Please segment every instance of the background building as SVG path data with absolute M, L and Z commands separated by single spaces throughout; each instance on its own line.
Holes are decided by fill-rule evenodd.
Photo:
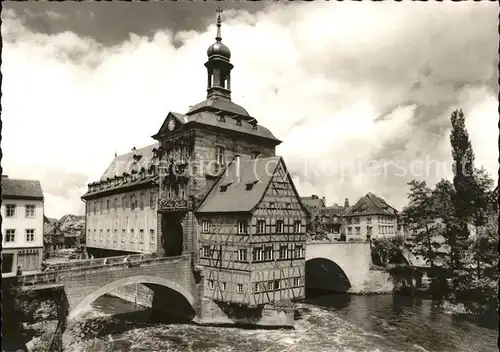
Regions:
M 2 273 L 14 273 L 19 265 L 23 271 L 33 271 L 39 269 L 43 258 L 44 209 L 44 197 L 40 182 L 36 180 L 12 179 L 2 174 L 1 186 L 2 184 L 2 216 L 3 220 L 2 227 Z
M 84 232 L 85 228 L 85 216 L 81 216 L 70 214 L 66 214 L 58 221 L 59 227 L 64 235 L 64 249 L 75 249 L 79 250 L 85 247 L 85 241 L 86 241 Z
M 48 218 L 44 216 L 44 234 L 43 238 L 44 250 L 44 256 L 49 257 L 53 256 L 56 252 L 64 248 L 64 233 L 60 229 L 58 220 L 54 219 Z
M 372 193 L 369 193 L 361 198 L 352 206 L 346 209 L 343 213 L 343 222 L 347 241 L 365 241 L 371 238 L 386 236 L 395 236 L 398 232 L 397 215 L 398 213 L 396 209 L 387 204 L 385 200 Z
M 326 197 L 321 198 L 314 194 L 310 196 L 301 198 L 302 202 L 308 211 L 309 214 L 307 222 L 307 231 L 313 239 L 318 240 L 324 239 L 337 240 L 341 239 L 342 214 L 344 210 L 344 207 L 340 206 L 336 203 L 332 206 L 326 207 Z

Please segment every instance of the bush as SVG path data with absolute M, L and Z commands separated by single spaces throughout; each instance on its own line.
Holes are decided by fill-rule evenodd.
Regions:
M 380 266 L 385 266 L 392 263 L 405 263 L 405 259 L 403 254 L 404 244 L 404 239 L 400 236 L 393 237 L 385 237 L 373 239 L 371 242 L 371 252 L 372 260 L 373 264 Z

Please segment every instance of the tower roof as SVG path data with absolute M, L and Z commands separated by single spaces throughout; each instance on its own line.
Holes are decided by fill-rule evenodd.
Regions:
M 220 14 L 224 11 L 220 7 L 215 11 L 218 13 L 217 18 L 217 34 L 215 38 L 216 42 L 209 47 L 207 51 L 207 56 L 210 58 L 215 56 L 219 56 L 225 59 L 229 60 L 231 56 L 231 53 L 228 47 L 221 42 L 222 39 L 221 34 L 221 18 Z
M 230 114 L 236 114 L 240 116 L 250 116 L 248 112 L 244 108 L 228 99 L 224 97 L 215 96 L 205 100 L 191 107 L 187 113 L 187 115 L 191 115 L 201 110 L 207 110 L 221 111 L 226 112 Z

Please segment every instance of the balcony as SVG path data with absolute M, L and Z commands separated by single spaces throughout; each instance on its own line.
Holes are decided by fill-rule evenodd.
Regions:
M 160 199 L 158 205 L 158 211 L 161 212 L 167 212 L 184 211 L 188 211 L 190 207 L 190 203 L 187 199 L 175 198 L 171 198 L 167 199 Z

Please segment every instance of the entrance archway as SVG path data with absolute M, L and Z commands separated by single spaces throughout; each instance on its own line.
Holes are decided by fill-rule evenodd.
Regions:
M 174 256 L 178 256 L 182 254 L 183 248 L 183 228 L 179 217 L 172 214 L 164 214 L 162 218 L 162 243 L 164 252 L 166 257 Z

